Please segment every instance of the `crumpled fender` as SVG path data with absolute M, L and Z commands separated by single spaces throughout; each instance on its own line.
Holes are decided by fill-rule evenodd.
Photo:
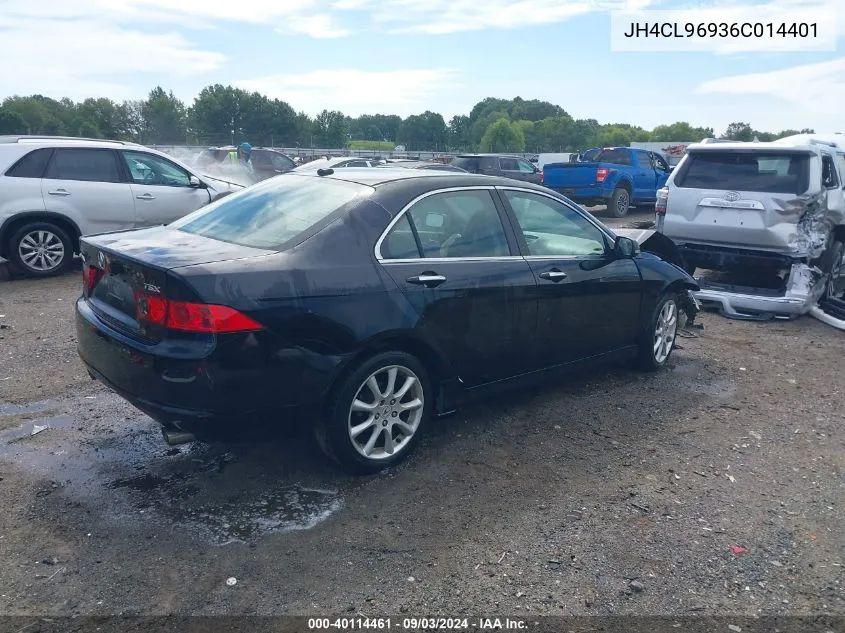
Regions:
M 683 261 L 680 253 L 674 242 L 669 238 L 653 229 L 614 229 L 613 232 L 617 235 L 629 238 L 637 242 L 642 251 L 653 253 L 665 261 L 683 268 Z

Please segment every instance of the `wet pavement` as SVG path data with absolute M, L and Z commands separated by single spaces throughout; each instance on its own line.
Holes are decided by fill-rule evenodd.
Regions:
M 313 528 L 343 507 L 343 494 L 330 471 L 321 478 L 308 474 L 308 484 L 299 482 L 288 468 L 283 479 L 272 465 L 278 451 L 284 452 L 283 439 L 265 444 L 215 445 L 194 443 L 176 447 L 167 447 L 153 422 L 139 413 L 110 426 L 103 437 L 79 438 L 86 422 L 68 414 L 35 417 L 18 426 L 0 432 L 0 460 L 10 461 L 39 479 L 50 481 L 52 487 L 74 502 L 94 503 L 109 510 L 102 516 L 113 530 L 142 519 L 172 526 L 173 530 L 214 545 L 252 542 L 268 534 Z M 59 410 L 86 410 L 85 418 L 126 406 L 118 397 L 108 392 L 80 400 L 46 401 L 24 405 L 0 403 L 0 423 L 12 416 Z

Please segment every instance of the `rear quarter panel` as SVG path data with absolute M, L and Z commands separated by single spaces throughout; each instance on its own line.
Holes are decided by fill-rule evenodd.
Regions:
M 270 353 L 261 359 L 271 377 L 298 383 L 304 403 L 325 392 L 338 374 L 368 343 L 390 335 L 416 336 L 414 328 L 419 317 L 402 292 L 377 263 L 372 252 L 373 244 L 390 220 L 390 214 L 378 204 L 368 201 L 337 220 L 309 239 L 290 250 L 263 257 L 184 267 L 175 271 L 204 302 L 231 306 L 247 314 L 267 327 L 269 339 L 264 342 Z

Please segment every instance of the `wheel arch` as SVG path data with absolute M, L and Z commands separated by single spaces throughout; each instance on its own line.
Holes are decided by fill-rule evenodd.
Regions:
M 415 357 L 423 364 L 436 395 L 438 410 L 441 406 L 443 398 L 442 388 L 444 383 L 455 376 L 455 372 L 446 356 L 431 343 L 413 331 L 405 330 L 396 330 L 379 334 L 365 341 L 339 365 L 329 383 L 324 402 L 330 402 L 333 394 L 342 386 L 344 378 L 366 360 L 381 353 L 393 351 L 405 352 Z
M 8 258 L 11 237 L 16 230 L 25 224 L 40 221 L 53 223 L 64 230 L 72 240 L 72 246 L 75 253 L 79 253 L 79 242 L 81 235 L 81 231 L 76 223 L 65 215 L 47 211 L 30 211 L 16 214 L 4 221 L 0 228 L 0 256 Z

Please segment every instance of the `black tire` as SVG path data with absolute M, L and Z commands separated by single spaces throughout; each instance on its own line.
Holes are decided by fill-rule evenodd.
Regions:
M 843 285 L 839 279 L 840 275 L 845 275 L 845 271 L 842 270 L 842 261 L 845 254 L 845 243 L 837 240 L 826 253 L 824 253 L 820 259 L 819 265 L 821 269 L 827 276 L 825 283 L 825 288 L 822 297 L 824 299 L 830 299 L 838 297 L 842 293 Z
M 73 258 L 73 246 L 70 238 L 64 229 L 53 223 L 44 221 L 39 221 L 22 225 L 13 233 L 9 243 L 9 259 L 14 269 L 22 275 L 29 277 L 49 277 L 58 275 L 66 270 Z M 59 253 L 58 242 L 61 246 L 61 256 L 54 265 L 50 262 L 49 267 L 42 269 L 27 262 L 22 256 L 21 251 L 30 252 L 34 234 L 39 234 L 44 237 L 44 242 L 53 254 Z M 48 258 L 35 260 L 47 266 Z M 26 239 L 27 243 L 22 245 Z M 41 239 L 37 237 L 33 239 Z
M 315 436 L 318 445 L 326 455 L 336 461 L 345 469 L 357 474 L 371 474 L 400 463 L 412 453 L 424 431 L 434 400 L 428 373 L 422 363 L 415 357 L 405 352 L 396 351 L 381 353 L 367 359 L 341 377 L 329 400 L 324 414 L 315 427 Z M 408 376 L 413 375 L 417 380 L 404 396 L 398 399 L 379 400 L 366 384 L 371 376 L 378 374 L 377 381 L 380 390 L 387 390 L 387 378 L 391 367 L 398 368 L 394 391 L 399 390 Z M 357 444 L 353 439 L 351 430 L 354 426 L 366 424 L 369 419 L 371 424 L 359 433 L 371 440 L 376 435 L 373 457 L 367 457 L 362 451 L 363 436 Z M 351 412 L 355 398 L 367 404 L 378 404 L 369 412 Z M 418 417 L 416 409 L 399 412 L 400 404 L 412 402 L 417 399 L 421 400 Z M 393 455 L 387 451 L 387 433 L 398 448 Z M 398 423 L 404 423 L 406 428 L 414 428 L 413 433 L 406 435 Z M 413 426 L 408 423 L 416 418 Z
M 631 206 L 630 193 L 623 186 L 615 189 L 612 196 L 607 205 L 607 210 L 611 216 L 619 218 L 626 216 Z
M 638 344 L 637 366 L 644 371 L 655 371 L 666 365 L 673 351 L 681 317 L 681 303 L 677 294 L 673 293 L 666 293 L 660 297 L 649 319 L 643 326 Z M 669 345 L 668 353 L 658 355 L 656 348 L 658 321 L 661 317 L 668 303 L 674 304 L 674 324 Z

